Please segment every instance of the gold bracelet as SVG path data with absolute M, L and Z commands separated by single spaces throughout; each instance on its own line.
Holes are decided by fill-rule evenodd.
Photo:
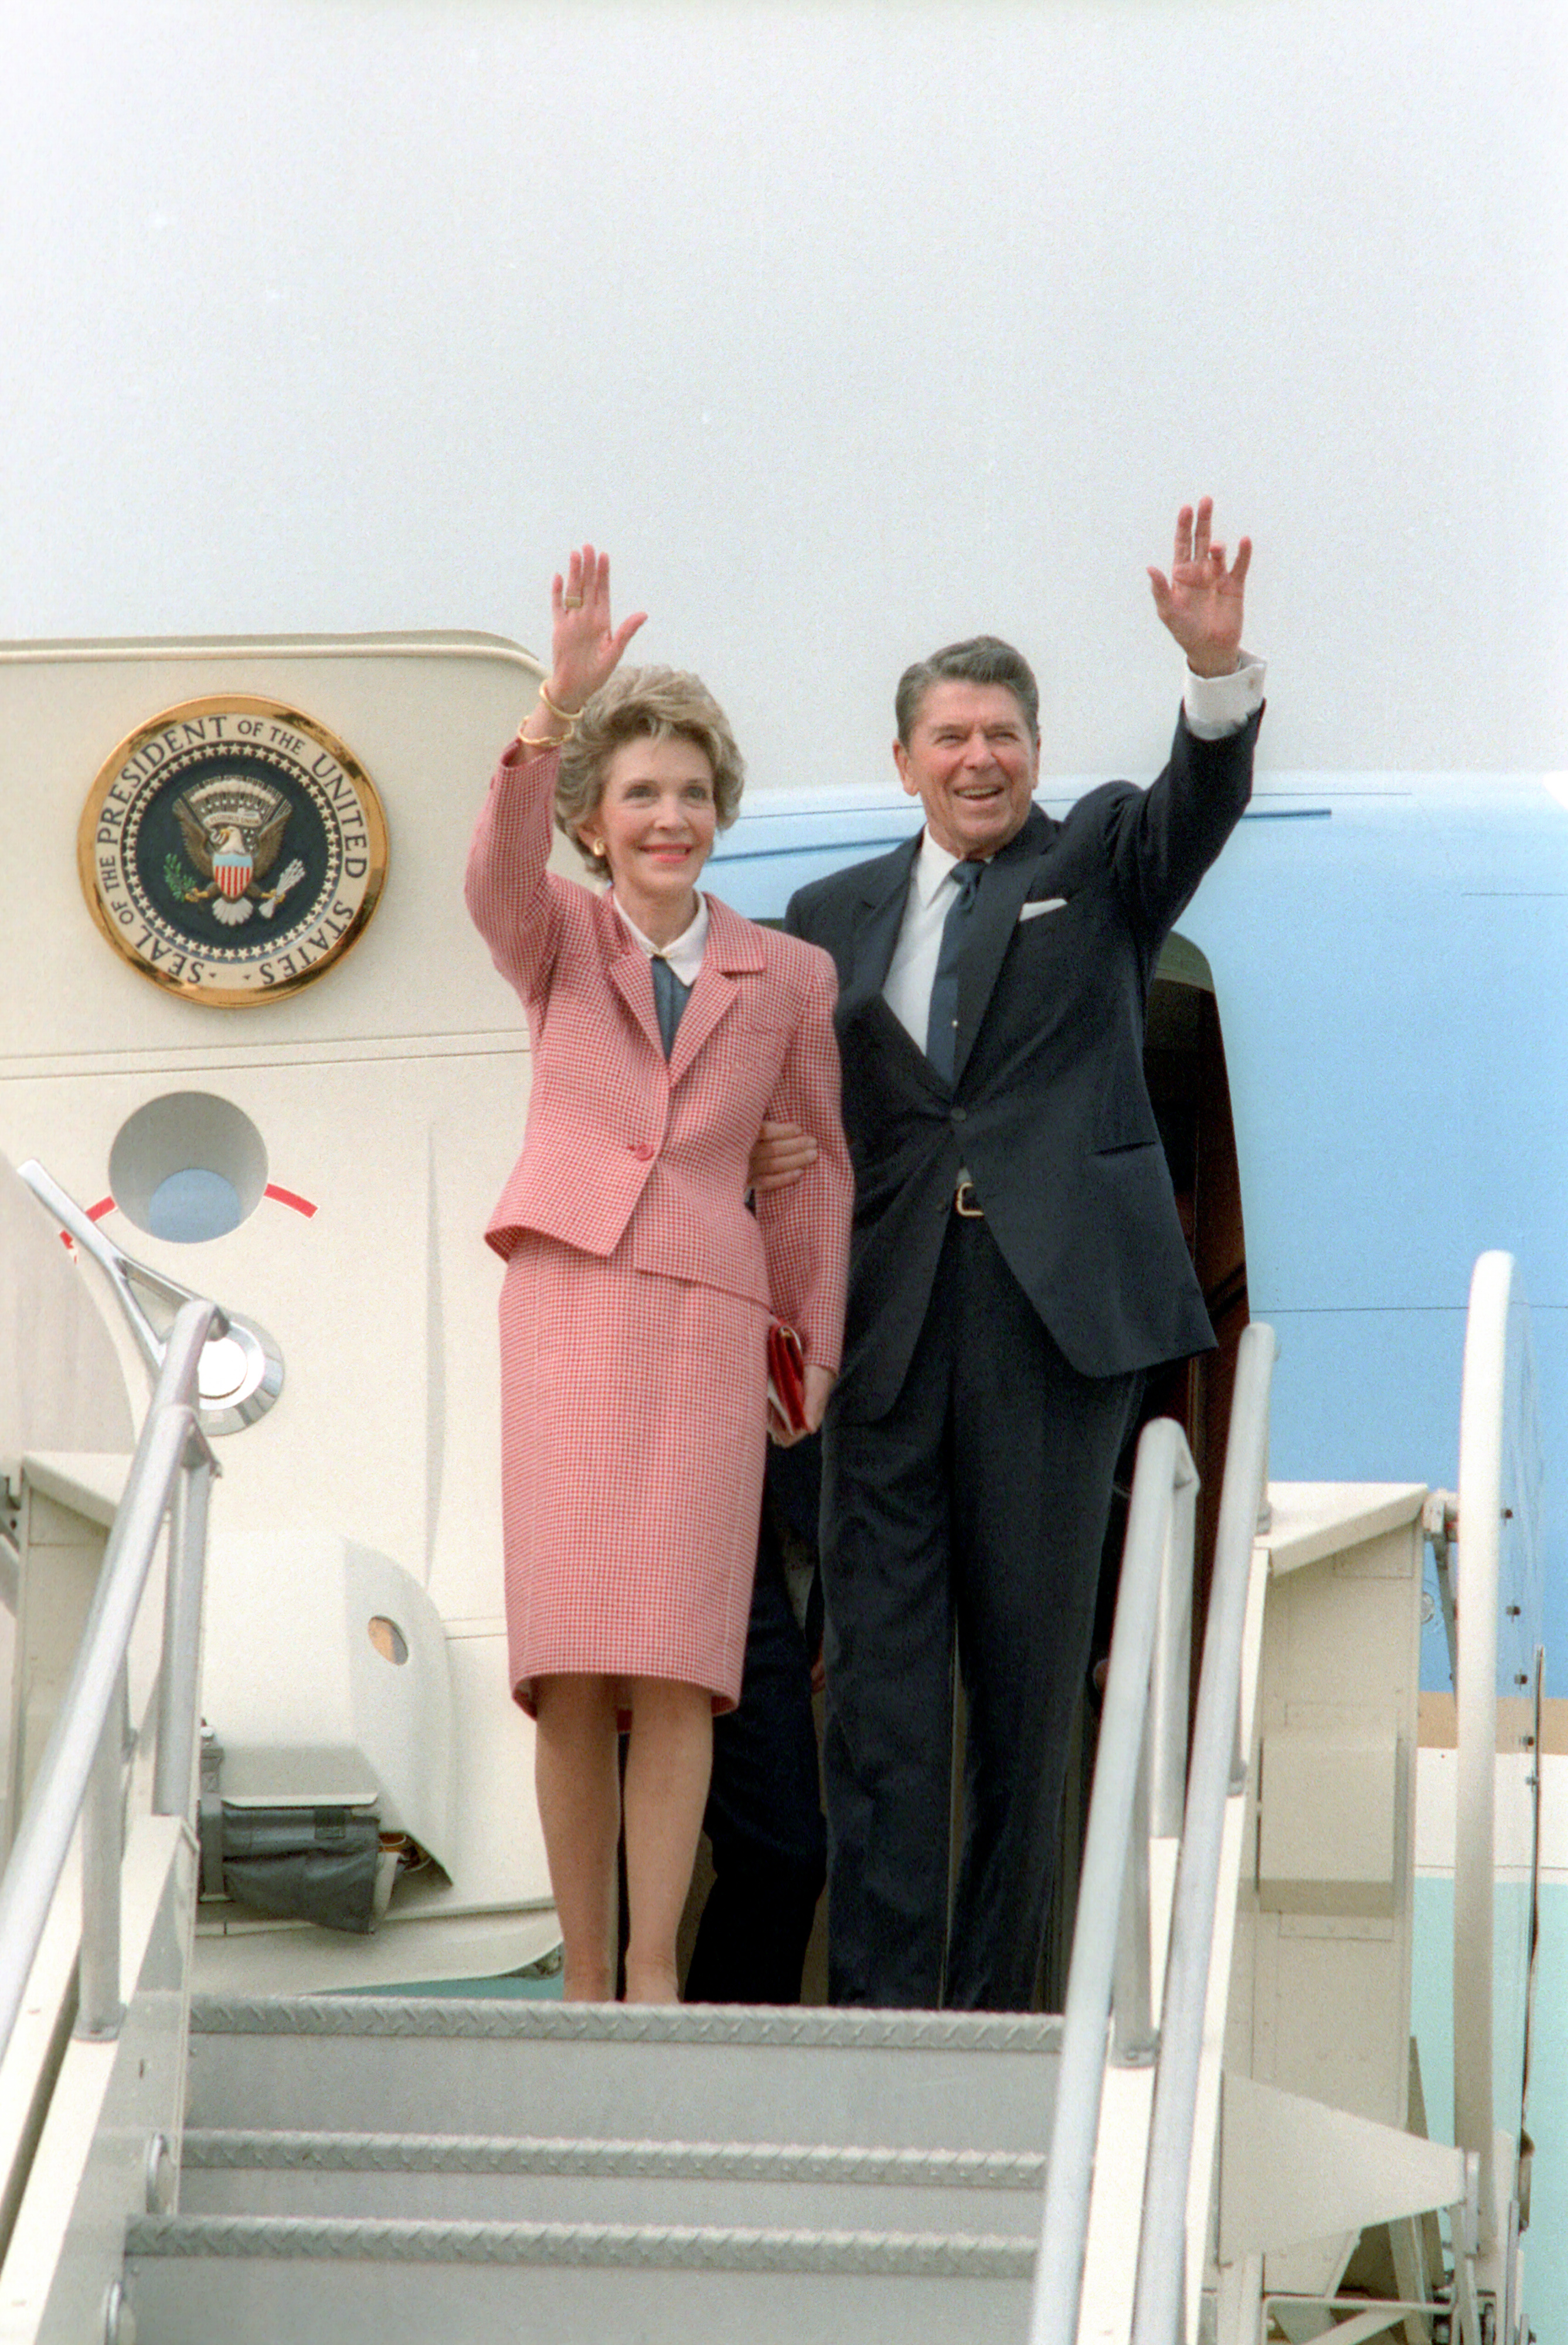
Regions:
M 541 682 L 539 687 L 539 698 L 549 713 L 569 727 L 568 740 L 575 730 L 582 712 L 570 710 L 556 704 L 551 696 L 545 685 Z
M 535 756 L 563 748 L 571 735 L 541 738 L 529 736 L 520 728 L 515 737 L 519 746 L 531 754 Z

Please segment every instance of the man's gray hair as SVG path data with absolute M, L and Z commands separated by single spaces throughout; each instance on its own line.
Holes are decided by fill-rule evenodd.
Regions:
M 983 685 L 1002 685 L 1010 691 L 1017 702 L 1033 742 L 1039 739 L 1037 682 L 1027 662 L 1013 646 L 994 636 L 983 635 L 949 645 L 907 668 L 899 680 L 895 698 L 898 739 L 907 747 L 927 692 L 937 683 L 952 680 Z

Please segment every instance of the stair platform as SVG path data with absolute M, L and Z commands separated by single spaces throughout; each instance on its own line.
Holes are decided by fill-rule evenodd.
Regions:
M 178 2214 L 136 2219 L 127 2235 L 128 2289 L 143 2345 L 208 2340 L 220 2306 L 226 2345 L 255 2345 L 286 2333 L 304 2345 L 460 2340 L 492 2323 L 510 2339 L 588 2345 L 610 2334 L 654 2345 L 689 2345 L 693 2331 L 744 2334 L 747 2345 L 846 2345 L 846 2340 L 1016 2345 L 1027 2325 L 1061 2022 L 1030 2015 L 604 2006 L 378 1996 L 197 2000 L 191 2018 L 191 2095 Z

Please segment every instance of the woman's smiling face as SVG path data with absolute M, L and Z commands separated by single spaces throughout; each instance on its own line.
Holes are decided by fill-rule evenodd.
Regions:
M 671 941 L 696 913 L 695 884 L 714 842 L 716 819 L 712 767 L 704 751 L 685 736 L 676 736 L 663 739 L 642 736 L 622 744 L 609 757 L 600 805 L 580 829 L 589 843 L 602 842 L 618 901 L 634 923 L 655 941 Z M 670 919 L 683 908 L 688 915 L 676 929 L 669 929 Z

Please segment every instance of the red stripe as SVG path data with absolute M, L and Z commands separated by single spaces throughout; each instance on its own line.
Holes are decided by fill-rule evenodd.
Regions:
M 87 1209 L 87 1217 L 96 1223 L 115 1208 L 115 1201 L 112 1195 L 107 1195 Z
M 268 1197 L 286 1204 L 308 1217 L 312 1217 L 318 1210 L 317 1205 L 290 1190 L 276 1184 L 268 1183 L 263 1193 Z

